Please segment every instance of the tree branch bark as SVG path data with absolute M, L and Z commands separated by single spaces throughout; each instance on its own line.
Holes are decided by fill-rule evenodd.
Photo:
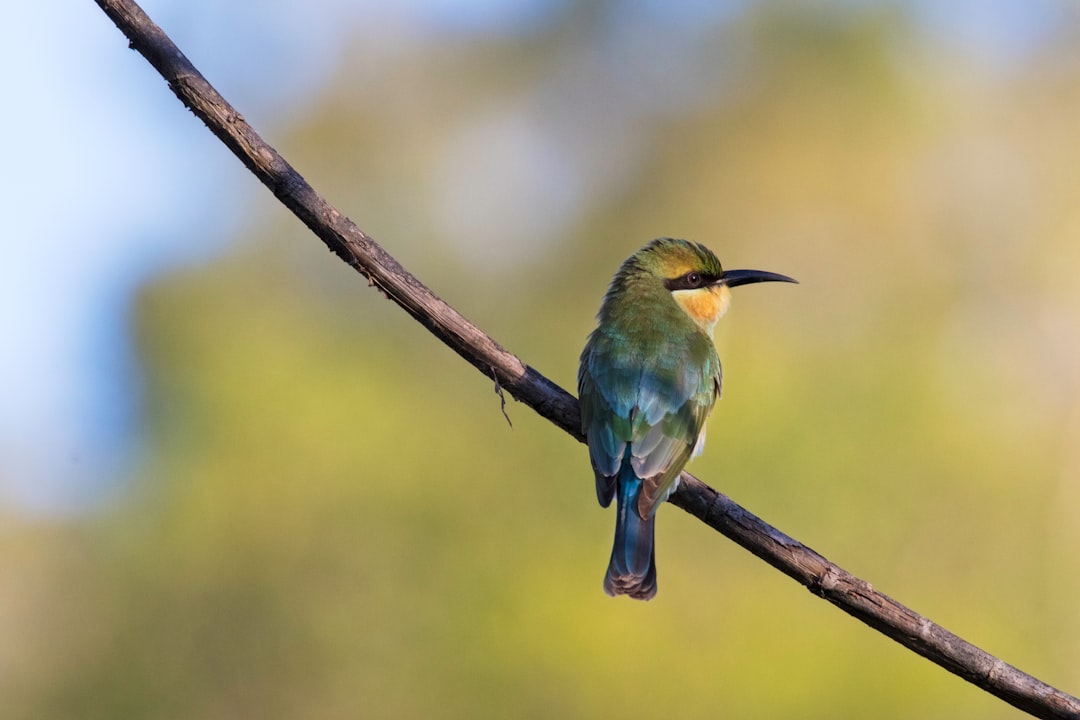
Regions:
M 506 350 L 433 293 L 353 223 L 322 198 L 281 155 L 265 142 L 206 80 L 160 28 L 131 0 L 94 0 L 128 38 L 130 47 L 140 52 L 167 81 L 171 90 L 276 196 L 335 253 L 448 346 L 518 400 L 525 404 L 582 442 L 577 399 Z M 1036 718 L 1080 720 L 1080 700 L 1044 683 L 993 656 L 892 599 L 759 518 L 685 471 L 680 487 L 670 501 L 849 614 L 915 652 Z

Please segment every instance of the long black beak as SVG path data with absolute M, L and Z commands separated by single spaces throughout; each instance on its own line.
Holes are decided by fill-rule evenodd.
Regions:
M 798 281 L 788 276 L 770 272 L 757 270 L 728 270 L 723 272 L 721 276 L 717 281 L 718 284 L 724 284 L 730 287 L 735 287 L 741 285 L 764 282 L 781 282 L 798 283 Z

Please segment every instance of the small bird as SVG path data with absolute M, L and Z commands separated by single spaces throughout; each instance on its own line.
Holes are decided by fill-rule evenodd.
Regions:
M 684 465 L 703 449 L 706 419 L 721 391 L 721 365 L 713 341 L 714 326 L 730 305 L 730 287 L 767 281 L 798 282 L 784 275 L 756 270 L 723 270 L 716 256 L 703 245 L 679 239 L 659 237 L 624 261 L 607 291 L 598 314 L 598 325 L 589 337 L 581 356 L 578 376 L 582 429 L 586 435 L 598 501 L 605 508 L 617 497 L 617 514 L 614 544 L 604 584 L 605 593 L 649 600 L 657 591 L 654 545 L 655 510 L 677 487 Z

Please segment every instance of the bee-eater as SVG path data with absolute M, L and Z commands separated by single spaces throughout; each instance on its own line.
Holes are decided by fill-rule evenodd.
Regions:
M 596 329 L 591 333 L 580 358 L 578 382 L 583 431 L 586 435 L 598 499 L 603 508 L 617 497 L 617 514 L 614 544 L 603 588 L 610 595 L 626 594 L 637 599 L 651 599 L 657 591 L 654 546 L 655 510 L 677 487 L 684 465 L 703 448 L 706 420 L 721 391 L 721 365 L 713 341 L 714 326 L 730 305 L 730 287 L 768 281 L 797 282 L 786 276 L 758 270 L 723 270 L 716 256 L 705 246 L 679 239 L 658 238 L 623 262 L 602 301 Z

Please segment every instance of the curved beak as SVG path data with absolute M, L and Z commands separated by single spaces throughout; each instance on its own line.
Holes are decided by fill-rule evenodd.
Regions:
M 715 282 L 718 284 L 724 284 L 730 287 L 735 287 L 741 285 L 764 282 L 781 282 L 798 283 L 798 281 L 788 276 L 770 272 L 757 270 L 747 270 L 730 270 L 724 271 L 720 278 Z

